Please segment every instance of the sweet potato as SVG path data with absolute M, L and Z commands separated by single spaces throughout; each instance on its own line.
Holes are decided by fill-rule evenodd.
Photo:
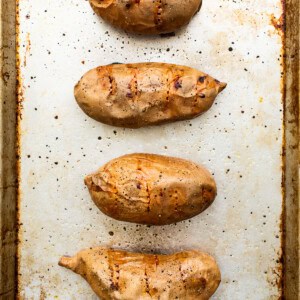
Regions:
M 59 265 L 70 269 L 84 277 L 101 300 L 173 300 L 177 299 L 184 300 L 205 300 L 211 297 L 218 287 L 221 280 L 220 271 L 215 261 L 210 255 L 197 251 L 187 251 L 178 253 L 171 255 L 154 255 L 126 252 L 98 247 L 82 251 L 73 257 L 61 257 Z
M 94 202 L 103 213 L 117 220 L 152 225 L 165 225 L 181 221 L 197 215 L 207 208 L 213 201 L 216 195 L 216 185 L 214 179 L 206 169 L 189 161 L 177 158 L 150 154 L 130 154 L 114 159 L 102 167 L 95 173 L 86 177 L 85 181 Z
M 114 26 L 129 32 L 148 35 L 155 34 L 170 33 L 189 23 L 192 18 L 201 7 L 201 0 L 90 0 L 90 3 L 95 12 L 105 20 Z
M 209 109 L 212 105 L 217 95 L 225 88 L 226 84 L 214 79 L 206 74 L 191 68 L 172 64 L 156 63 L 140 63 L 138 64 L 116 64 L 99 67 L 88 72 L 84 75 L 75 87 L 74 93 L 78 104 L 86 114 L 98 121 L 115 126 L 133 128 L 137 128 L 149 125 L 156 125 L 168 122 L 195 118 Z

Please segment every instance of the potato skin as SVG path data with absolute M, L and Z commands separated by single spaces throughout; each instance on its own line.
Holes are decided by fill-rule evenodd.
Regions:
M 206 209 L 213 201 L 216 195 L 216 185 L 214 179 L 206 169 L 189 161 L 177 158 L 150 154 L 130 154 L 114 159 L 102 167 L 95 173 L 86 177 L 85 182 L 89 190 L 91 197 L 99 209 L 105 214 L 117 220 L 150 225 L 166 225 L 185 220 L 194 217 Z
M 128 32 L 146 35 L 169 33 L 176 31 L 181 27 L 189 23 L 192 18 L 201 7 L 201 0 L 90 0 L 90 3 L 95 12 L 106 21 L 114 26 L 122 29 Z
M 173 300 L 177 299 L 192 300 L 207 300 L 212 296 L 220 284 L 221 278 L 220 271 L 215 261 L 210 255 L 194 250 L 177 253 L 170 255 L 155 255 L 134 253 L 98 247 L 82 251 L 73 257 L 61 257 L 59 265 L 72 270 L 85 278 L 99 298 L 105 300 Z
M 206 74 L 192 68 L 172 64 L 156 63 L 139 63 L 137 64 L 117 64 L 101 66 L 86 73 L 81 79 L 75 87 L 74 93 L 78 104 L 86 114 L 94 119 L 103 123 L 115 126 L 133 128 L 138 128 L 150 125 L 156 125 L 173 121 L 195 118 L 209 109 L 219 92 L 225 88 L 226 84 L 218 81 Z

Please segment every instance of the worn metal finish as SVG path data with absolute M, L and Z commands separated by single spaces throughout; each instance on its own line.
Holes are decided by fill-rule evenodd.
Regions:
M 16 211 L 17 189 L 17 177 L 15 145 L 16 135 L 16 113 L 17 109 L 16 96 L 15 47 L 15 5 L 14 1 L 0 1 L 0 12 L 1 16 L 0 33 L 0 43 L 1 47 L 0 58 L 1 71 L 0 82 L 0 125 L 1 129 L 0 142 L 0 150 L 1 154 L 0 171 L 1 182 L 0 191 L 0 224 L 1 228 L 0 235 L 0 299 L 7 300 L 14 299 L 16 285 L 16 263 L 15 259 L 16 251 L 16 232 L 17 224 Z
M 285 193 L 285 199 L 283 209 L 283 290 L 283 295 L 284 299 L 298 299 L 300 294 L 299 285 L 300 281 L 299 274 L 299 86 L 299 25 L 299 1 L 287 0 L 285 5 L 286 13 L 286 18 L 284 42 L 284 52 L 285 56 L 284 63 L 284 90 L 285 110 L 284 119 L 285 135 L 284 160 L 284 175 L 283 185 Z
M 62 3 L 20 0 L 19 51 L 20 55 L 19 100 L 20 151 L 19 222 L 20 226 L 18 247 L 19 259 L 18 295 L 20 299 L 93 299 L 93 293 L 81 278 L 57 266 L 59 255 L 72 254 L 85 247 L 100 245 L 108 245 L 126 249 L 164 252 L 195 247 L 215 256 L 221 268 L 223 281 L 214 299 L 276 299 L 284 293 L 286 299 L 294 299 L 297 294 L 297 250 L 297 187 L 294 167 L 297 135 L 297 102 L 291 100 L 297 95 L 297 71 L 292 63 L 298 56 L 293 47 L 286 47 L 285 76 L 281 78 L 284 44 L 282 7 L 280 2 L 269 0 L 237 3 L 217 0 L 204 3 L 202 9 L 189 26 L 170 38 L 145 38 L 129 36 L 110 27 L 94 16 L 86 1 L 75 0 Z M 73 85 L 83 72 L 97 65 L 116 62 L 164 61 L 189 65 L 205 71 L 229 84 L 226 91 L 219 97 L 211 111 L 196 120 L 137 130 L 114 128 L 97 123 L 87 118 L 76 105 L 72 93 Z M 94 207 L 82 182 L 84 176 L 113 157 L 134 151 L 159 153 L 188 158 L 203 164 L 214 173 L 219 189 L 219 194 L 214 204 L 206 212 L 190 221 L 159 228 L 117 222 L 104 216 Z M 14 190 L 1 199 L 1 227 L 11 224 L 10 248 L 3 248 L 3 229 L 1 252 L 10 255 L 10 265 L 1 257 L 1 268 L 9 265 L 7 273 L 1 275 L 1 292 L 11 299 L 14 285 L 14 238 L 16 215 L 14 198 L 16 194 Z M 11 118 L 10 127 L 12 131 L 3 135 L 2 145 L 10 144 L 3 137 L 14 139 L 15 108 L 12 104 L 8 112 L 2 108 L 2 119 Z M 2 161 L 2 187 L 4 180 L 3 171 L 16 170 Z M 2 146 L 2 151 L 14 157 L 13 148 Z M 14 88 L 13 83 L 7 90 L 13 99 Z M 285 45 L 291 44 L 288 30 Z M 5 219 L 7 208 L 11 209 L 10 217 Z M 14 66 L 10 58 L 10 72 Z M 13 171 L 13 189 L 16 177 Z M 281 190 L 282 177 L 285 183 Z

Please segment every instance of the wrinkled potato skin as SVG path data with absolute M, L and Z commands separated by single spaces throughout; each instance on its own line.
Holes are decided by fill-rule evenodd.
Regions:
M 128 32 L 147 35 L 170 33 L 177 30 L 188 23 L 201 7 L 201 0 L 90 0 L 90 3 L 95 12 L 106 21 L 114 26 L 122 29 Z
M 194 217 L 206 209 L 213 201 L 216 195 L 216 185 L 214 179 L 206 169 L 191 162 L 182 159 L 164 156 L 148 154 L 129 154 L 113 160 L 102 167 L 95 173 L 86 177 L 85 182 L 89 190 L 91 197 L 99 209 L 105 214 L 117 220 L 150 225 L 166 225 L 185 220 Z
M 221 279 L 220 271 L 214 259 L 209 255 L 195 250 L 182 252 L 171 255 L 154 255 L 134 253 L 114 250 L 99 247 L 87 250 L 83 250 L 73 257 L 62 257 L 59 264 L 83 276 L 100 299 L 105 300 L 173 300 L 177 299 L 186 300 L 206 300 L 210 298 L 219 286 Z
M 160 124 L 173 121 L 195 118 L 209 109 L 212 105 L 218 93 L 224 89 L 227 84 L 221 83 L 208 75 L 192 68 L 170 64 L 158 63 L 140 63 L 138 64 L 116 64 L 98 67 L 86 73 L 75 87 L 74 93 L 78 104 L 87 115 L 96 120 L 109 125 L 132 128 L 139 128 L 144 126 Z

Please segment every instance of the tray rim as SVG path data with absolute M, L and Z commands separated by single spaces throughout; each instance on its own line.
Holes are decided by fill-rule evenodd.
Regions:
M 17 50 L 18 46 L 18 6 L 19 0 L 14 1 L 0 0 L 1 23 L 0 28 L 1 32 L 0 39 L 1 50 L 0 59 L 1 68 L 0 87 L 0 125 L 1 129 L 0 148 L 1 153 L 0 172 L 1 176 L 0 197 L 0 224 L 1 228 L 0 239 L 1 246 L 0 263 L 0 299 L 18 299 L 18 293 L 18 205 L 19 151 L 19 136 L 18 129 L 20 118 L 20 101 L 22 97 L 19 89 L 20 85 L 18 70 L 19 63 Z M 283 58 L 283 83 L 284 125 L 283 170 L 282 187 L 283 191 L 282 228 L 282 276 L 279 285 L 282 289 L 282 299 L 297 299 L 299 292 L 299 41 L 299 9 L 298 0 L 281 0 L 284 10 L 284 16 L 276 27 L 282 36 L 284 49 L 282 54 Z

